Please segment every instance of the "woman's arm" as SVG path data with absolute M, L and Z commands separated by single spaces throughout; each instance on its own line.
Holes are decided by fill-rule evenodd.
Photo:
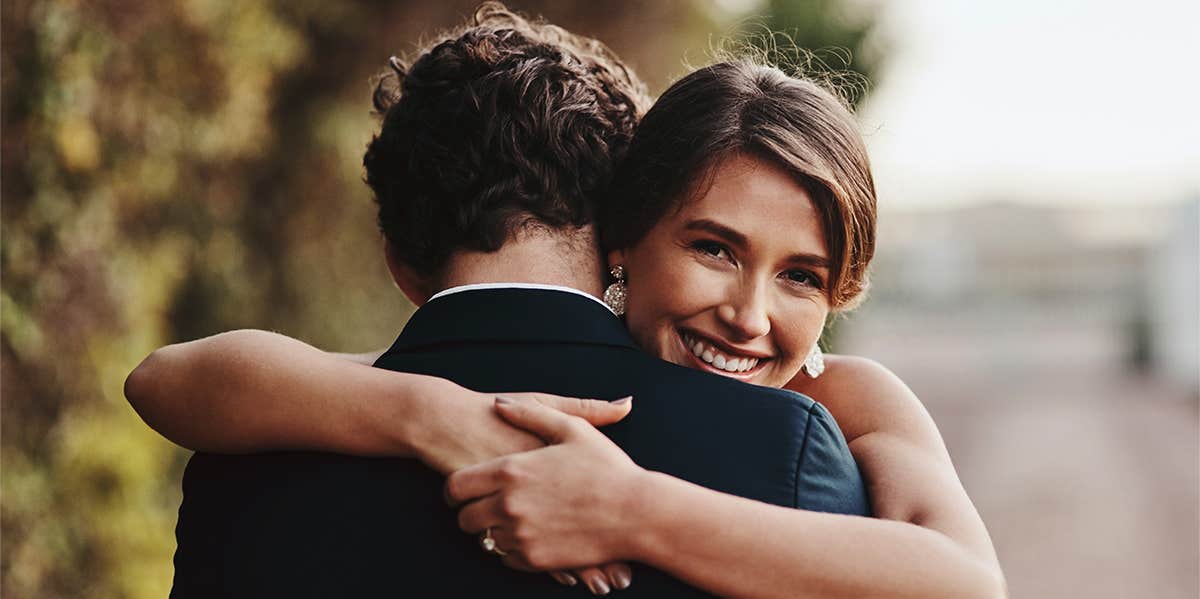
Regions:
M 460 501 L 495 493 L 462 509 L 460 521 L 466 531 L 480 525 L 513 531 L 505 541 L 518 551 L 510 565 L 537 569 L 562 567 L 578 556 L 604 561 L 616 558 L 644 561 L 715 594 L 733 597 L 881 596 L 896 597 L 1004 597 L 1004 582 L 985 528 L 962 489 L 934 425 L 910 391 L 882 367 L 864 361 L 841 364 L 843 374 L 826 381 L 825 391 L 869 393 L 879 405 L 857 407 L 874 413 L 851 422 L 850 446 L 867 479 L 878 519 L 829 514 L 778 507 L 712 491 L 668 476 L 641 470 L 603 436 L 579 422 L 523 404 L 496 407 L 509 420 L 558 445 L 498 460 L 457 473 L 448 480 L 449 495 Z M 573 490 L 590 489 L 584 496 Z
M 908 523 L 939 532 L 955 542 L 960 548 L 999 568 L 992 542 L 983 522 L 961 483 L 936 424 L 915 394 L 892 372 L 872 360 L 849 356 L 826 356 L 826 372 L 819 378 L 798 377 L 789 387 L 820 401 L 831 413 L 846 437 L 849 448 L 865 477 L 875 517 Z
M 636 552 L 722 595 L 753 597 L 790 596 L 1004 597 L 1007 589 L 987 530 L 960 482 L 936 425 L 917 397 L 891 371 L 868 359 L 827 355 L 825 373 L 817 379 L 800 376 L 790 387 L 822 402 L 840 425 L 868 486 L 875 519 L 783 509 L 717 493 L 660 475 L 651 476 L 658 482 L 638 488 L 650 498 L 667 495 L 672 501 L 647 502 L 660 511 L 645 516 L 649 521 Z M 724 576 L 712 576 L 720 563 L 740 554 L 746 556 Z M 704 518 L 679 517 L 703 512 Z M 740 523 L 736 528 L 721 525 L 730 521 Z
M 125 394 L 133 407 L 151 427 L 170 440 L 190 449 L 222 453 L 243 453 L 273 450 L 310 449 L 369 456 L 417 457 L 444 474 L 464 466 L 510 453 L 542 446 L 542 441 L 501 421 L 492 410 L 492 395 L 477 393 L 440 378 L 378 369 L 366 364 L 369 354 L 348 360 L 279 334 L 254 330 L 239 330 L 161 348 L 145 359 L 126 379 Z M 626 412 L 608 403 L 532 394 L 553 407 L 587 416 L 599 424 L 615 422 Z
M 148 356 L 127 378 L 124 391 L 132 406 L 153 429 L 176 443 L 195 450 L 232 453 L 295 449 L 311 449 L 369 456 L 416 457 L 443 474 L 502 455 L 542 446 L 542 440 L 502 421 L 492 408 L 493 395 L 477 393 L 441 378 L 372 368 L 382 351 L 365 354 L 330 354 L 288 337 L 264 331 L 240 330 L 162 348 Z M 584 418 L 598 426 L 618 421 L 628 413 L 628 406 L 535 393 L 512 394 Z M 592 589 L 629 586 L 632 575 L 627 563 L 610 564 L 551 574 L 560 582 L 573 585 L 577 579 Z
M 968 551 L 950 537 L 930 529 L 902 522 L 788 509 L 715 492 L 665 475 L 649 473 L 648 480 L 636 488 L 646 495 L 636 504 L 644 506 L 630 547 L 624 551 L 628 559 L 648 562 L 713 593 L 730 597 L 899 597 L 932 598 L 1004 597 L 1004 583 L 997 564 Z
M 361 353 L 350 353 L 328 352 L 329 355 L 362 365 L 371 366 L 386 352 L 386 348 L 371 352 Z

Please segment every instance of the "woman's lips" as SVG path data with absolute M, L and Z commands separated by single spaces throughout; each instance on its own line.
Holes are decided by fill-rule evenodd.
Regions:
M 714 342 L 695 333 L 684 331 L 679 331 L 679 337 L 685 349 L 692 357 L 699 368 L 740 379 L 749 378 L 758 372 L 769 358 L 733 353 L 719 347 Z

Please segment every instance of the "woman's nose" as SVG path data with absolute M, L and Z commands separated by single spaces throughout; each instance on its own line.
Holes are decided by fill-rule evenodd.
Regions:
M 718 307 L 717 313 L 718 317 L 725 325 L 729 327 L 735 339 L 742 340 L 752 339 L 766 335 L 770 330 L 770 321 L 768 313 L 768 300 L 766 292 L 760 286 L 751 284 L 742 284 L 731 290 L 730 295 L 724 303 Z

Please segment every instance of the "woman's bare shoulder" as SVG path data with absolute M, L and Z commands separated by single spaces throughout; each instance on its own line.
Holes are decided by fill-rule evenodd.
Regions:
M 837 421 L 848 441 L 870 433 L 911 431 L 928 427 L 932 422 L 922 403 L 903 381 L 889 369 L 872 359 L 857 356 L 826 354 L 825 359 L 826 370 L 814 380 L 802 372 L 789 383 L 788 388 L 807 395 L 825 406 Z

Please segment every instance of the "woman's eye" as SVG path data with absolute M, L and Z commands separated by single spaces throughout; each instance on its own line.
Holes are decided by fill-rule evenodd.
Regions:
M 729 253 L 725 246 L 717 242 L 705 241 L 698 241 L 693 244 L 693 248 L 712 257 L 725 259 L 729 258 Z
M 800 285 L 811 287 L 817 289 L 821 289 L 821 280 L 816 276 L 808 271 L 800 270 L 792 270 L 784 273 L 785 278 L 790 282 Z

